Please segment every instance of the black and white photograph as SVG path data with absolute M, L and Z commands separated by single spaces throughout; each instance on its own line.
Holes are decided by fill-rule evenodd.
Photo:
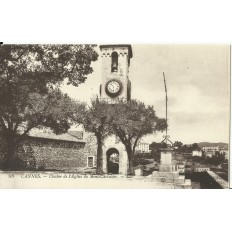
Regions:
M 58 188 L 142 188 L 165 189 L 228 189 L 229 132 L 230 106 L 230 45 L 196 44 L 47 44 L 8 44 L 2 43 L 0 49 L 0 175 L 1 183 L 0 188 L 49 188 L 54 185 Z
M 0 3 L 0 216 L 0 230 L 5 232 L 82 231 L 120 232 L 169 231 L 207 231 L 214 232 L 231 230 L 231 188 L 232 184 L 231 167 L 231 43 L 232 4 L 230 0 L 152 0 L 136 1 L 84 0 L 49 1 L 9 0 Z

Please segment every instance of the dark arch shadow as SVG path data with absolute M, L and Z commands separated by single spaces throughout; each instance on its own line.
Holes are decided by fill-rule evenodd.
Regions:
M 115 148 L 111 148 L 109 149 L 108 149 L 106 153 L 107 159 L 107 173 L 110 174 L 119 174 L 119 151 Z

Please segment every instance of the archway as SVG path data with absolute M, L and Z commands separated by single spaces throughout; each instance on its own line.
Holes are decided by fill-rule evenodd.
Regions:
M 107 173 L 110 174 L 119 174 L 119 151 L 115 148 L 111 148 L 109 149 L 108 149 L 106 153 L 107 159 Z

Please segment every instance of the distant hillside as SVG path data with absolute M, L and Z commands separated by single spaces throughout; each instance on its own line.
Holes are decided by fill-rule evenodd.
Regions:
M 223 143 L 221 142 L 217 143 L 203 142 L 199 142 L 201 143 L 197 143 L 201 148 L 204 147 L 215 146 L 219 146 L 221 148 L 228 149 L 228 144 L 227 143 Z

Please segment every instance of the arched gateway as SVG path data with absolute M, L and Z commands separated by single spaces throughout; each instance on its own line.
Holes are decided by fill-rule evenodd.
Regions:
M 103 147 L 103 172 L 106 174 L 116 174 L 127 175 L 128 173 L 128 160 L 127 153 L 125 150 L 124 146 L 120 143 L 113 143 L 112 141 L 113 137 L 104 143 L 107 144 L 107 145 Z
M 119 174 L 119 151 L 115 148 L 111 148 L 106 151 L 107 165 L 107 172 L 110 174 Z

